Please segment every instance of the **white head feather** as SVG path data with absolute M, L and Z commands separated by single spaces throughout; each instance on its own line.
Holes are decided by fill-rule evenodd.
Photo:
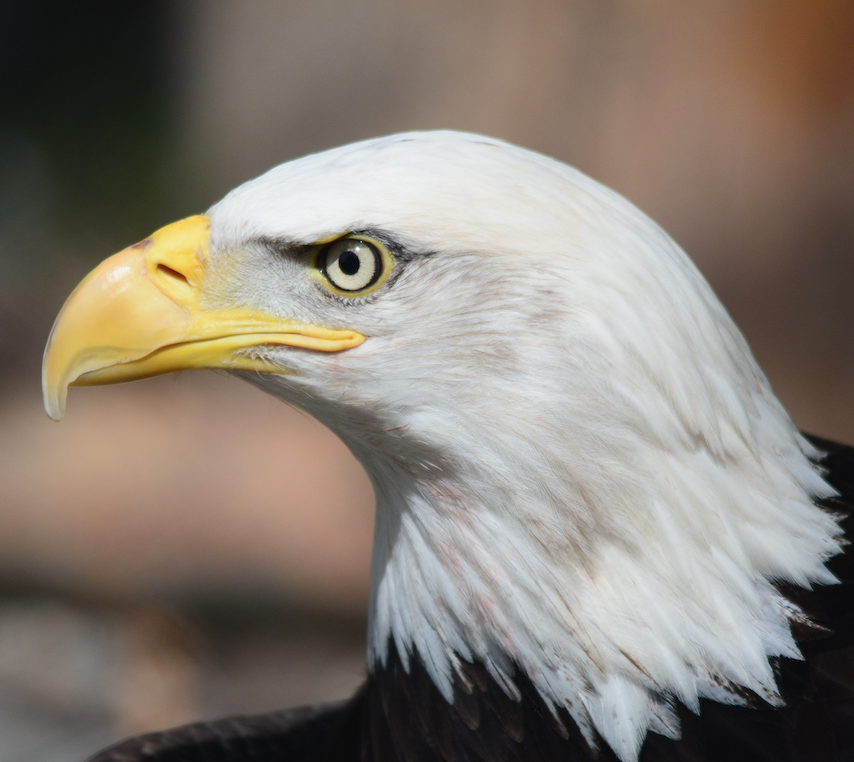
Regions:
M 215 275 L 209 301 L 250 304 L 302 320 L 359 331 L 369 337 L 362 346 L 333 356 L 272 347 L 267 355 L 297 374 L 250 379 L 307 410 L 338 433 L 369 472 L 378 499 L 369 640 L 370 660 L 383 663 L 392 638 L 405 661 L 414 648 L 447 698 L 457 658 L 481 660 L 512 696 L 514 663 L 524 670 L 548 702 L 567 709 L 592 741 L 596 730 L 624 762 L 635 760 L 647 731 L 679 737 L 673 698 L 696 710 L 700 696 L 736 704 L 743 687 L 773 704 L 780 702 L 769 656 L 800 657 L 788 623 L 800 614 L 771 584 L 781 580 L 803 586 L 834 581 L 822 562 L 840 550 L 838 525 L 812 499 L 833 494 L 812 463 L 816 452 L 797 432 L 728 315 L 688 258 L 662 230 L 623 198 L 564 164 L 495 140 L 451 132 L 405 134 L 356 144 L 285 164 L 235 190 L 212 209 L 211 270 Z M 309 244 L 369 229 L 407 251 L 387 285 L 366 300 L 329 298 L 304 273 L 306 263 L 277 256 L 260 240 Z

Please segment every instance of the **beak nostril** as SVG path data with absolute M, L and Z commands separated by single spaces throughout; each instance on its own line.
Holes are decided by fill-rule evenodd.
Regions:
M 170 267 L 162 263 L 158 263 L 157 268 L 158 273 L 163 275 L 171 279 L 182 283 L 186 285 L 190 284 L 186 276 Z

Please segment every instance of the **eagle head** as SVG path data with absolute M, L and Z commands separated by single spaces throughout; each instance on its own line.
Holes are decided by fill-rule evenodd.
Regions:
M 840 550 L 839 526 L 813 502 L 832 493 L 814 463 L 818 453 L 797 433 L 734 324 L 690 260 L 660 228 L 623 198 L 567 165 L 497 140 L 452 132 L 427 132 L 371 140 L 291 161 L 241 186 L 203 214 L 171 225 L 102 263 L 76 288 L 57 319 L 45 353 L 43 380 L 47 414 L 62 417 L 67 386 L 112 383 L 192 368 L 225 368 L 318 418 L 341 437 L 370 474 L 377 502 L 369 634 L 369 664 L 381 668 L 393 647 L 407 667 L 417 657 L 448 701 L 461 661 L 479 661 L 510 696 L 520 698 L 515 676 L 524 672 L 549 705 L 566 709 L 592 744 L 600 737 L 626 762 L 635 760 L 647 731 L 679 737 L 675 701 L 696 710 L 702 697 L 739 704 L 747 693 L 780 704 L 770 656 L 800 657 L 789 626 L 803 614 L 779 593 L 775 582 L 804 586 L 834 581 L 823 562 Z

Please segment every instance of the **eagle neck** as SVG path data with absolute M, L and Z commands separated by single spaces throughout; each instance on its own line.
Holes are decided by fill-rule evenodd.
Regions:
M 772 578 L 737 562 L 739 556 L 706 547 L 671 514 L 658 518 L 653 532 L 636 525 L 623 533 L 602 531 L 608 518 L 595 520 L 573 505 L 583 503 L 570 482 L 549 488 L 535 479 L 508 481 L 503 474 L 527 472 L 510 453 L 502 468 L 455 467 L 425 458 L 416 469 L 402 469 L 399 462 L 369 458 L 354 448 L 372 478 L 377 500 L 369 632 L 369 666 L 375 674 L 387 667 L 390 658 L 399 658 L 406 673 L 415 659 L 447 702 L 452 702 L 466 664 L 477 664 L 510 699 L 520 699 L 519 678 L 524 676 L 546 706 L 566 711 L 591 747 L 602 738 L 623 762 L 634 761 L 649 730 L 674 740 L 681 734 L 677 703 L 696 711 L 701 698 L 742 705 L 748 695 L 772 707 L 782 705 L 770 658 L 802 658 L 789 626 L 803 614 L 779 593 Z M 800 493 L 807 502 L 799 516 L 813 522 L 818 546 L 810 576 L 815 582 L 834 582 L 821 563 L 838 549 L 836 522 Z M 818 496 L 830 493 L 817 471 L 808 466 L 791 483 L 806 482 Z M 559 514 L 554 495 L 560 494 L 569 508 Z M 719 531 L 755 531 L 748 523 Z M 696 472 L 708 458 L 700 454 L 690 468 Z M 714 516 L 714 525 L 735 520 L 730 516 Z M 667 558 L 666 548 L 677 548 L 676 557 Z

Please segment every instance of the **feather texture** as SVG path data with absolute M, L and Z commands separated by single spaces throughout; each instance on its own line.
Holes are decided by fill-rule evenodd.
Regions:
M 339 435 L 369 472 L 377 498 L 369 635 L 370 681 L 351 711 L 361 716 L 364 760 L 495 759 L 599 756 L 634 762 L 642 755 L 704 754 L 724 737 L 736 742 L 743 716 L 770 735 L 769 751 L 796 733 L 780 719 L 793 711 L 792 675 L 809 687 L 824 678 L 812 668 L 796 668 L 816 641 L 797 639 L 821 633 L 811 615 L 811 587 L 832 591 L 843 541 L 839 514 L 825 509 L 838 497 L 844 466 L 819 467 L 821 448 L 798 433 L 723 307 L 685 253 L 654 223 L 622 197 L 562 163 L 496 140 L 453 132 L 406 134 L 359 143 L 290 162 L 236 189 L 212 208 L 202 303 L 213 310 L 252 308 L 298 323 L 353 330 L 367 337 L 361 345 L 334 355 L 271 345 L 254 346 L 250 354 L 283 373 L 241 373 L 247 380 L 312 414 Z M 392 272 L 371 294 L 348 296 L 325 287 L 311 252 L 334 238 L 362 235 L 386 247 Z M 714 738 L 697 729 L 696 713 L 715 726 Z M 850 463 L 850 451 L 834 450 L 827 463 Z
M 93 757 L 90 762 L 274 762 L 313 760 L 327 762 L 538 762 L 597 760 L 614 762 L 617 758 L 607 746 L 591 747 L 565 710 L 552 711 L 531 681 L 518 671 L 515 676 L 519 699 L 512 699 L 481 664 L 462 661 L 454 680 L 452 704 L 447 702 L 416 654 L 410 654 L 407 668 L 391 645 L 387 665 L 375 673 L 349 703 L 192 725 L 127 741 Z M 756 696 L 746 696 L 748 706 L 733 706 L 702 699 L 697 715 L 683 705 L 673 708 L 680 720 L 681 738 L 673 739 L 657 734 L 648 735 L 640 755 L 641 762 L 836 762 L 854 758 L 854 554 L 850 551 L 833 558 L 828 564 L 841 583 L 809 591 L 784 587 L 783 593 L 797 596 L 797 607 L 810 613 L 797 632 L 803 660 L 778 659 L 774 666 L 785 707 L 772 707 Z M 846 534 L 854 527 L 854 449 L 814 438 L 813 443 L 827 454 L 822 463 L 839 495 L 822 501 L 826 510 L 846 514 Z
M 461 660 L 481 663 L 512 698 L 515 667 L 525 672 L 550 706 L 567 709 L 589 742 L 601 736 L 624 762 L 632 762 L 648 732 L 680 733 L 669 696 L 696 710 L 702 698 L 739 704 L 746 692 L 781 705 L 769 658 L 799 656 L 789 625 L 799 615 L 774 587 L 779 580 L 802 586 L 833 582 L 823 563 L 840 550 L 838 522 L 812 503 L 833 493 L 809 461 L 817 452 L 797 432 L 728 315 L 689 259 L 665 233 L 626 200 L 566 165 L 501 142 L 459 133 L 416 133 L 355 144 L 283 165 L 234 191 L 211 210 L 211 271 L 226 273 L 216 306 L 248 303 L 295 319 L 358 330 L 368 341 L 330 360 L 272 348 L 265 359 L 288 368 L 295 376 L 246 375 L 247 379 L 308 411 L 338 434 L 366 468 L 377 497 L 369 639 L 371 664 L 384 667 L 393 642 L 405 665 L 413 651 L 448 701 Z M 293 253 L 315 241 L 366 230 L 396 251 L 395 278 L 369 299 L 332 302 L 304 284 L 304 263 Z

